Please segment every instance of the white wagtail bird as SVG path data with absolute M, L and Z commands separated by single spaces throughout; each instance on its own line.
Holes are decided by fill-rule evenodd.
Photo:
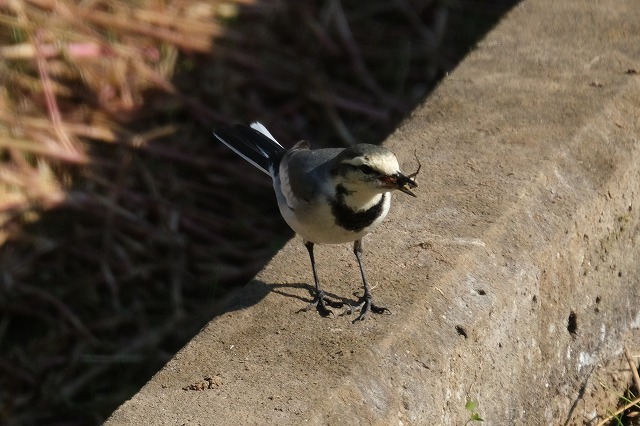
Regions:
M 342 304 L 329 300 L 321 289 L 316 270 L 314 256 L 314 244 L 336 244 L 353 242 L 353 250 L 359 266 L 365 292 L 356 305 L 347 310 L 348 314 L 359 308 L 361 312 L 354 322 L 364 319 L 369 312 L 381 314 L 389 310 L 372 304 L 371 289 L 367 281 L 363 264 L 362 238 L 373 230 L 387 216 L 390 206 L 392 190 L 398 190 L 415 197 L 411 189 L 417 187 L 414 178 L 418 172 L 407 176 L 401 173 L 396 156 L 385 148 L 369 144 L 359 144 L 344 148 L 330 148 L 311 150 L 308 142 L 301 141 L 287 151 L 262 124 L 255 122 L 249 126 L 239 125 L 214 130 L 215 137 L 232 150 L 272 178 L 274 188 L 280 212 L 289 226 L 302 237 L 309 254 L 316 289 L 314 299 L 303 311 L 315 307 L 323 317 L 333 313 L 326 305 L 339 308 Z

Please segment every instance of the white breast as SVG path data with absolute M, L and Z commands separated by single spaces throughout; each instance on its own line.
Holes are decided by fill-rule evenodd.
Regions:
M 387 194 L 383 205 L 382 214 L 369 226 L 357 232 L 347 230 L 336 224 L 330 205 L 326 198 L 308 201 L 299 199 L 292 193 L 287 174 L 282 172 L 274 181 L 274 188 L 281 214 L 289 226 L 306 241 L 322 244 L 336 244 L 352 242 L 363 237 L 372 231 L 388 214 L 390 207 L 391 193 Z

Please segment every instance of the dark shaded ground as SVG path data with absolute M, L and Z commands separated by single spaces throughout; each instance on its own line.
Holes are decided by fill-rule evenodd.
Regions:
M 176 90 L 148 90 L 134 108 L 110 111 L 108 115 L 120 126 L 116 145 L 88 137 L 81 138 L 90 161 L 85 165 L 52 162 L 52 169 L 68 195 L 67 201 L 48 209 L 46 201 L 26 210 L 13 209 L 2 227 L 9 238 L 0 249 L 0 424 L 91 424 L 103 421 L 115 407 L 130 396 L 214 315 L 216 303 L 229 287 L 247 282 L 292 234 L 278 216 L 268 180 L 212 140 L 211 128 L 225 122 L 261 120 L 287 146 L 301 138 L 327 145 L 342 145 L 359 141 L 380 143 L 438 81 L 515 2 L 460 1 L 455 3 L 428 1 L 326 2 L 262 2 L 215 14 L 224 27 L 209 53 L 180 51 L 173 80 Z M 96 103 L 83 98 L 89 110 Z M 68 114 L 81 114 L 69 107 Z

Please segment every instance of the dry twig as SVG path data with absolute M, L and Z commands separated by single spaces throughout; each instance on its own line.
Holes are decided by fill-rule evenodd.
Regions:
M 628 363 L 632 373 L 634 379 L 634 383 L 637 391 L 640 393 L 640 377 L 638 371 L 638 367 L 635 361 L 626 344 L 624 346 L 624 351 L 625 357 Z

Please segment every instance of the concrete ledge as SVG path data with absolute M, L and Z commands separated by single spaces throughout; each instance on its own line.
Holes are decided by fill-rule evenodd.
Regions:
M 640 163 L 640 76 L 628 70 L 640 70 L 640 8 L 635 0 L 571 1 L 527 0 L 515 9 L 386 143 L 410 171 L 415 148 L 423 163 L 418 200 L 396 194 L 392 213 L 381 229 L 367 239 L 365 258 L 377 301 L 394 312 L 352 326 L 349 317 L 321 318 L 314 313 L 294 314 L 309 298 L 310 269 L 305 249 L 297 238 L 285 247 L 253 281 L 230 298 L 224 313 L 209 324 L 134 397 L 115 412 L 106 424 L 463 424 L 470 418 L 464 403 L 473 398 L 486 424 L 584 424 L 613 407 L 618 396 L 602 389 L 601 382 L 622 393 L 630 370 L 622 364 L 621 348 L 625 342 L 637 353 L 640 340 Z M 329 293 L 351 298 L 360 285 L 357 268 L 348 246 L 322 247 L 317 250 L 319 273 Z

